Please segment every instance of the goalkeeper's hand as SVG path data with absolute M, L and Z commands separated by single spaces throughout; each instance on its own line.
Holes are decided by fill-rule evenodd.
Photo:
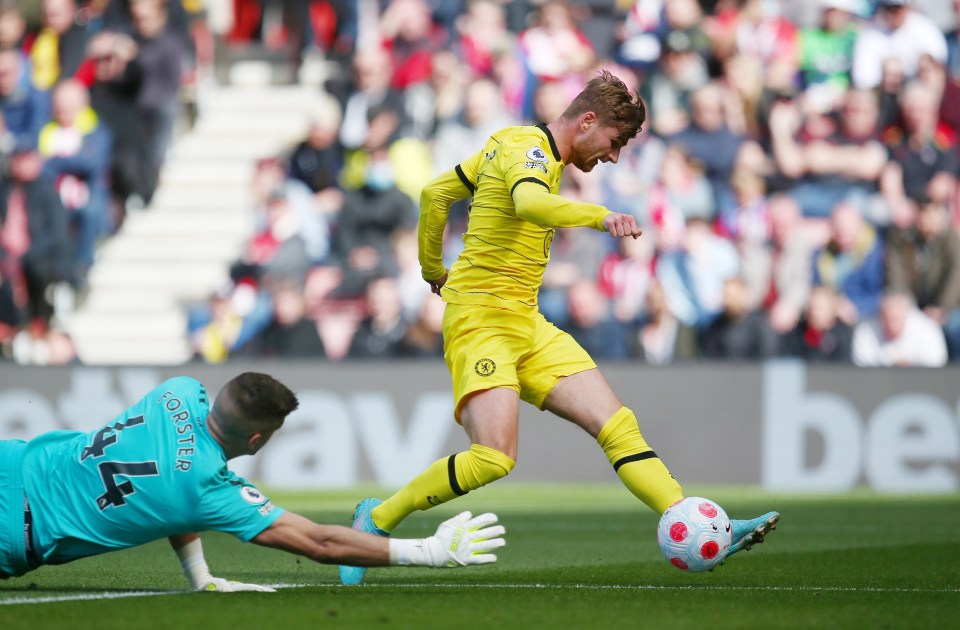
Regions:
M 475 517 L 469 511 L 463 512 L 441 524 L 434 535 L 424 540 L 428 548 L 431 559 L 431 567 L 452 567 L 487 564 L 496 562 L 497 556 L 490 552 L 505 545 L 505 528 L 501 525 L 497 525 L 497 516 L 492 513 L 486 513 Z
M 194 585 L 194 590 L 198 591 L 227 593 L 234 592 L 275 592 L 275 589 L 263 585 L 243 583 L 210 576 L 209 578 L 202 582 Z

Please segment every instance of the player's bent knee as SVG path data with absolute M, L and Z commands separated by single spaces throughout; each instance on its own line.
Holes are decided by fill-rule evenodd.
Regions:
M 478 444 L 473 444 L 468 451 L 458 454 L 456 458 L 456 472 L 457 480 L 463 491 L 467 492 L 493 482 L 508 475 L 515 465 L 515 461 L 505 454 L 497 450 Z

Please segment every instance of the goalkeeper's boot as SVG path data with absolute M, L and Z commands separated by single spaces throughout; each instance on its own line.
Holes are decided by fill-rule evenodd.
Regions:
M 377 527 L 373 522 L 372 511 L 376 506 L 383 502 L 377 498 L 366 498 L 356 506 L 352 528 L 367 533 L 383 537 L 388 537 L 390 533 Z M 339 576 L 342 585 L 357 585 L 361 583 L 367 568 L 339 565 Z
M 754 519 L 746 520 L 731 519 L 732 531 L 732 543 L 726 555 L 728 557 L 741 550 L 749 550 L 752 546 L 763 542 L 766 534 L 775 529 L 780 517 L 779 512 L 769 512 Z

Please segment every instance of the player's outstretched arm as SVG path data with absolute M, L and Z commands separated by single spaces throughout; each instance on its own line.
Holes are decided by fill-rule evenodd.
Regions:
M 488 513 L 474 517 L 468 512 L 464 512 L 442 523 L 434 535 L 423 539 L 398 539 L 377 537 L 342 526 L 318 524 L 304 517 L 287 511 L 266 529 L 253 539 L 255 543 L 301 555 L 325 564 L 344 564 L 352 566 L 421 566 L 439 568 L 486 564 L 497 561 L 493 551 L 505 545 L 503 526 L 497 524 L 496 514 Z
M 204 557 L 200 537 L 197 533 L 170 536 L 168 540 L 180 560 L 182 569 L 190 584 L 192 590 L 196 591 L 219 592 L 237 592 L 246 591 L 275 592 L 272 588 L 255 584 L 249 584 L 232 581 L 212 576 Z

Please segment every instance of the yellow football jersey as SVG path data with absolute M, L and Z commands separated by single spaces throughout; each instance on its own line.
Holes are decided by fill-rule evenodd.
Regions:
M 550 249 L 555 229 L 540 226 L 519 218 L 511 195 L 517 184 L 533 180 L 554 194 L 558 192 L 564 165 L 552 136 L 545 125 L 509 127 L 491 136 L 483 150 L 456 167 L 456 173 L 473 195 L 467 229 L 463 236 L 464 249 L 451 269 L 442 293 L 447 302 L 462 304 L 482 304 L 512 309 L 523 309 L 535 307 L 545 267 L 550 257 Z

